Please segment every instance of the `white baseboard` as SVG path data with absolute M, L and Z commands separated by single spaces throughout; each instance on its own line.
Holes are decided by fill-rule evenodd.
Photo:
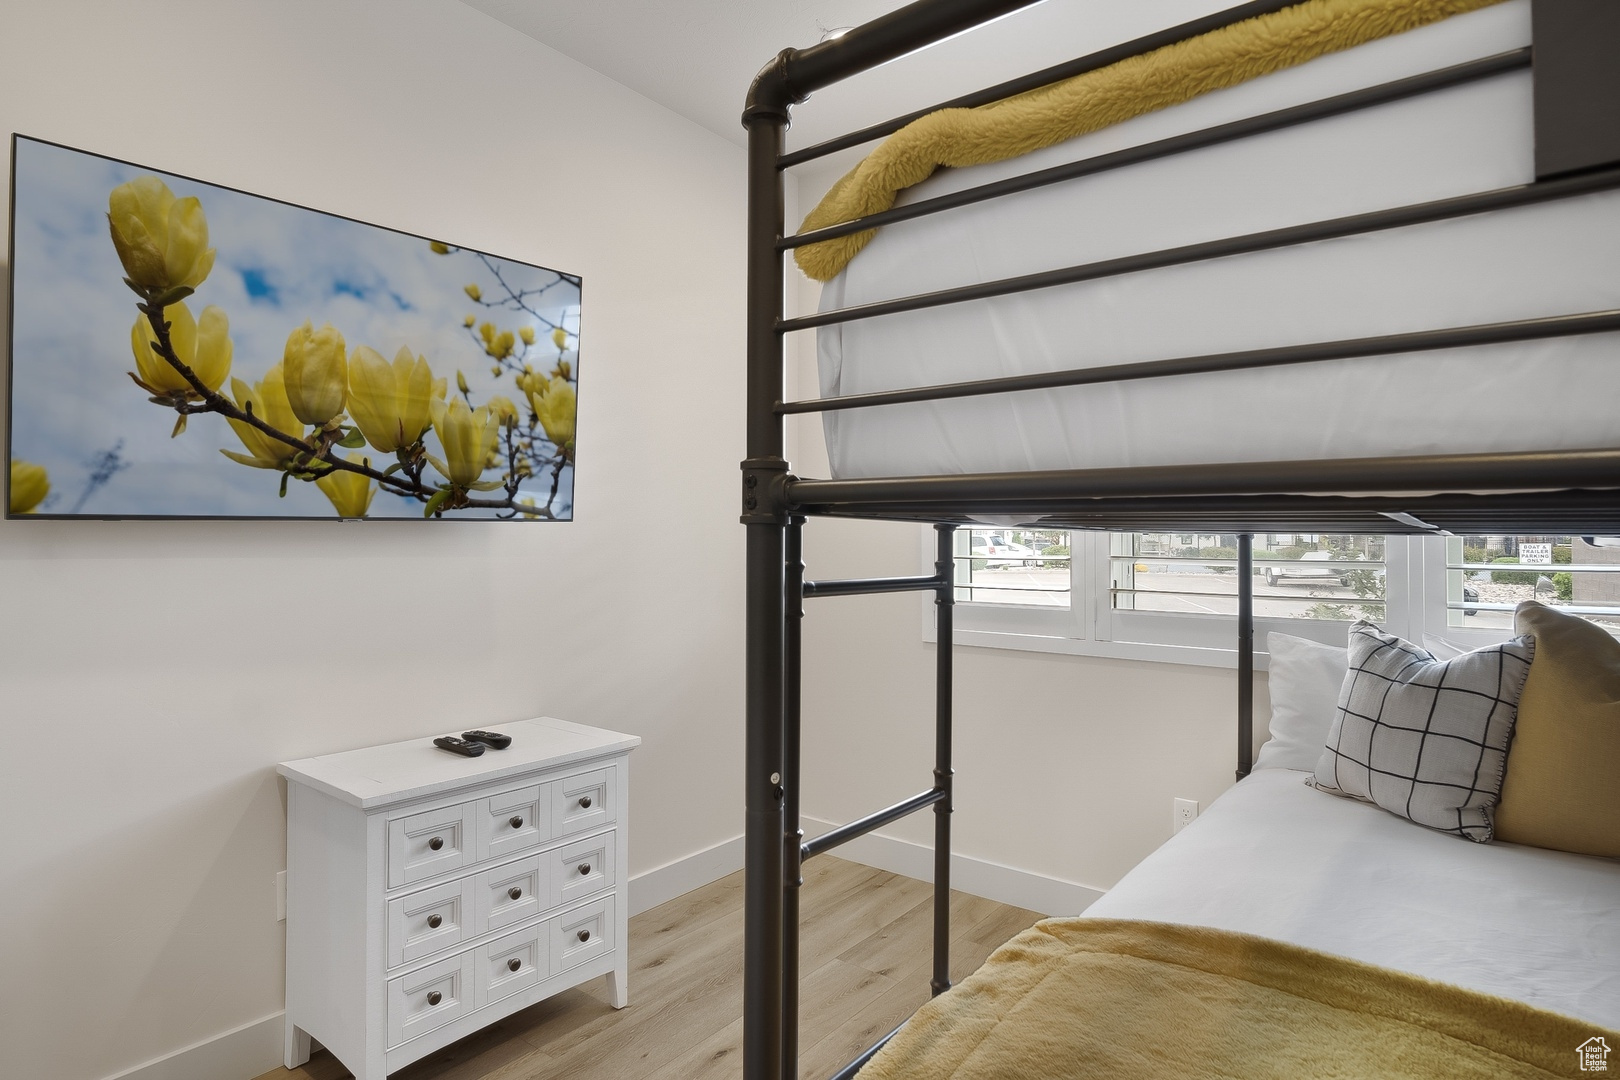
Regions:
M 744 837 L 738 836 L 714 846 L 631 877 L 628 888 L 629 914 L 634 916 L 744 868 Z
M 1104 891 L 955 853 L 951 857 L 951 885 L 954 889 L 1048 915 L 1077 915 L 1103 894 Z M 872 832 L 836 848 L 836 856 L 901 875 L 931 882 L 933 878 L 933 848 Z M 807 837 L 831 830 L 835 824 L 805 815 L 803 821 Z
M 175 1051 L 110 1077 L 105 1080 L 250 1080 L 280 1066 L 283 1058 L 283 1011 L 271 1015 Z

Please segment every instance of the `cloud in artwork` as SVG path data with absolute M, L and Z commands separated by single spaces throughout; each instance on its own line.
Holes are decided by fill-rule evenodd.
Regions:
M 203 203 L 216 256 L 213 272 L 188 302 L 194 313 L 215 304 L 227 313 L 234 348 L 233 375 L 252 384 L 282 357 L 288 334 L 305 321 L 337 327 L 351 349 L 364 344 L 391 358 L 402 346 L 426 357 L 437 375 L 465 371 L 475 403 L 496 392 L 518 397 L 509 378 L 493 379 L 488 360 L 463 323 L 469 314 L 514 331 L 530 324 L 544 343 L 554 323 L 578 332 L 579 288 L 551 270 L 463 250 L 435 255 L 425 239 L 27 139 L 16 140 L 11 440 L 13 456 L 45 465 L 60 496 L 52 511 L 64 512 L 82 489 L 96 453 L 122 440 L 121 457 L 131 464 L 85 504 L 84 513 L 113 516 L 170 515 L 331 516 L 331 507 L 313 486 L 294 482 L 283 500 L 276 473 L 243 468 L 218 451 L 242 447 L 219 416 L 196 416 L 180 438 L 169 438 L 174 414 L 150 403 L 125 373 L 133 368 L 129 339 L 138 314 L 107 232 L 106 207 L 110 190 L 144 172 L 160 176 L 178 196 L 196 195 Z M 479 281 L 487 298 L 497 295 L 496 272 L 515 289 L 541 290 L 531 302 L 543 322 L 520 312 L 493 312 L 471 303 L 462 287 Z M 379 496 L 372 516 L 420 516 L 419 507 Z M 571 467 L 558 506 L 571 504 Z M 541 504 L 549 492 L 549 479 L 533 493 Z

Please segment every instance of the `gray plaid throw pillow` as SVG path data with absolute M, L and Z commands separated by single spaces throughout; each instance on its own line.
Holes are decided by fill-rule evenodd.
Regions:
M 1349 668 L 1325 748 L 1308 783 L 1320 790 L 1363 800 L 1425 826 L 1485 843 L 1492 838 L 1492 809 L 1498 800 L 1518 702 L 1534 653 L 1534 639 L 1527 636 L 1441 661 L 1423 649 L 1363 621 L 1349 629 Z

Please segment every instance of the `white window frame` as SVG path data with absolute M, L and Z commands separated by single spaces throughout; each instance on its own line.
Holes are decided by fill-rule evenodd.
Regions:
M 1232 616 L 1117 611 L 1110 604 L 1110 553 L 1107 533 L 1075 530 L 1071 540 L 1071 602 L 1068 609 L 977 601 L 955 605 L 955 642 L 960 645 L 1230 668 L 1237 667 L 1235 621 Z M 1384 629 L 1416 643 L 1427 634 L 1469 649 L 1507 639 L 1506 631 L 1454 628 L 1447 625 L 1445 536 L 1388 535 L 1385 544 L 1386 588 Z M 1255 667 L 1266 670 L 1265 634 L 1278 632 L 1343 646 L 1348 624 L 1342 620 L 1255 618 Z M 937 642 L 933 597 L 925 594 L 920 611 L 923 640 Z M 924 572 L 932 572 L 936 540 L 932 528 L 923 530 L 920 552 Z

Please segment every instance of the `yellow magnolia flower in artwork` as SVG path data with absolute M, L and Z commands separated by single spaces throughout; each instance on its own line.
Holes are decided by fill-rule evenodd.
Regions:
M 339 469 L 335 469 L 316 479 L 315 484 L 328 498 L 340 518 L 364 518 L 375 494 L 374 482 L 365 475 Z M 371 461 L 353 453 L 347 455 L 348 461 L 369 467 Z
M 317 427 L 326 425 L 342 413 L 346 403 L 348 381 L 344 339 L 340 333 L 328 324 L 315 331 L 308 321 L 292 332 L 287 341 L 282 365 L 288 401 L 300 421 Z
M 573 386 L 564 379 L 554 377 L 543 390 L 529 392 L 530 402 L 548 438 L 559 448 L 566 452 L 570 450 L 575 436 L 575 424 L 577 397 Z
M 525 365 L 523 371 L 514 376 L 514 380 L 518 389 L 526 396 L 534 391 L 543 390 L 547 382 L 546 377 L 533 371 L 529 365 Z
M 501 425 L 517 422 L 518 417 L 518 409 L 515 403 L 505 396 L 499 395 L 492 395 L 485 406 Z
M 46 469 L 42 466 L 14 458 L 10 464 L 10 476 L 8 506 L 10 514 L 15 515 L 30 513 L 40 505 L 49 493 L 50 485 Z
M 468 328 L 473 328 L 477 321 L 476 316 L 468 314 L 464 319 L 464 326 Z
M 232 394 L 236 405 L 272 427 L 295 437 L 302 437 L 304 428 L 290 406 L 285 386 L 283 364 L 275 364 L 257 385 L 250 388 L 242 379 L 232 378 Z M 257 468 L 280 469 L 297 451 L 294 447 L 267 434 L 243 421 L 226 418 L 250 454 L 245 455 L 226 450 L 220 451 L 226 456 L 242 464 Z
M 493 323 L 485 322 L 478 327 L 480 336 L 483 340 L 486 354 L 496 359 L 503 359 L 513 351 L 516 339 L 511 331 L 498 331 Z
M 535 341 L 535 332 L 532 326 L 525 325 L 519 329 L 518 333 L 525 346 L 532 346 Z
M 437 241 L 430 241 L 430 248 L 435 254 L 446 255 L 450 253 L 449 247 L 444 243 Z
M 163 317 L 170 325 L 170 342 L 177 359 L 189 367 L 208 389 L 217 391 L 224 382 L 231 368 L 233 347 L 229 335 L 228 318 L 221 308 L 211 305 L 203 309 L 200 321 L 194 319 L 186 304 L 180 302 L 165 307 Z M 145 314 L 138 316 L 132 328 L 131 343 L 140 381 L 155 394 L 178 392 L 193 398 L 199 397 L 193 388 L 170 363 L 153 348 L 154 332 Z
M 464 291 L 473 301 L 477 302 L 481 301 L 481 288 L 475 283 L 464 286 Z
M 425 357 L 413 356 L 409 348 L 402 347 L 391 364 L 370 347 L 358 346 L 348 360 L 348 412 L 372 447 L 387 454 L 416 443 L 431 423 L 431 406 L 434 400 L 435 380 Z
M 445 460 L 430 459 L 438 470 L 455 485 L 464 489 L 478 481 L 495 447 L 501 426 L 499 419 L 485 406 L 473 411 L 462 398 L 454 398 L 446 405 L 434 404 L 433 427 L 444 450 Z
M 182 286 L 194 289 L 210 274 L 216 251 L 208 246 L 208 225 L 200 201 L 195 197 L 177 199 L 167 185 L 156 176 L 144 175 L 117 187 L 110 193 L 108 219 L 112 240 L 129 280 L 148 290 L 164 290 Z
M 552 340 L 555 346 L 559 350 L 566 350 L 568 334 L 563 328 L 559 327 L 553 330 L 552 336 Z
M 469 393 L 469 385 L 463 372 L 458 369 L 456 379 L 459 392 L 464 395 Z

